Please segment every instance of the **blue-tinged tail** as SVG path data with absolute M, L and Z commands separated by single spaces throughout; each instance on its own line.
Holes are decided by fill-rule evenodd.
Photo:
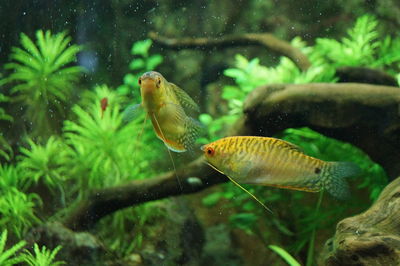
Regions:
M 324 172 L 322 178 L 322 182 L 325 190 L 326 190 L 333 196 L 339 199 L 344 200 L 350 198 L 350 191 L 349 186 L 345 178 L 348 177 L 357 175 L 361 172 L 360 168 L 356 164 L 349 162 L 329 162 L 327 167 Z

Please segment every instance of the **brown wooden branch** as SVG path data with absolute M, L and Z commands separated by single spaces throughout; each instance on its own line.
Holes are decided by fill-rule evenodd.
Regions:
M 300 84 L 270 85 L 258 88 L 251 93 L 244 104 L 247 117 L 240 128 L 247 130 L 242 134 L 255 134 L 270 136 L 278 133 L 287 128 L 309 127 L 327 136 L 351 143 L 361 148 L 375 161 L 381 164 L 393 179 L 400 174 L 400 126 L 400 88 L 395 87 L 353 83 L 339 83 L 335 84 L 315 83 L 313 84 Z
M 321 83 L 317 84 L 301 84 L 269 85 L 258 88 L 251 93 L 245 103 L 245 114 L 237 122 L 230 135 L 251 135 L 272 136 L 287 128 L 307 126 L 328 136 L 349 142 L 358 146 L 368 153 L 372 159 L 381 164 L 392 177 L 400 174 L 400 107 L 400 89 L 395 87 L 350 83 L 330 84 Z M 225 177 L 215 171 L 198 159 L 177 172 L 182 182 L 182 190 L 179 186 L 174 173 L 170 172 L 157 177 L 135 181 L 115 187 L 95 191 L 65 218 L 64 224 L 71 229 L 80 230 L 88 229 L 100 219 L 105 216 L 123 208 L 150 201 L 178 195 L 196 192 L 218 183 L 228 181 Z M 200 180 L 194 179 L 190 177 L 195 177 Z
M 118 210 L 142 203 L 165 198 L 173 196 L 197 192 L 213 185 L 227 181 L 227 178 L 215 171 L 205 164 L 201 157 L 177 172 L 179 178 L 181 183 L 180 187 L 174 172 L 169 172 L 159 176 L 141 180 L 136 180 L 129 183 L 114 187 L 93 191 L 88 198 L 79 203 L 77 207 L 67 216 L 63 223 L 68 228 L 78 231 L 86 230 L 92 227 L 101 218 Z
M 399 265 L 400 257 L 400 177 L 389 184 L 382 192 L 380 196 L 373 206 L 365 212 L 353 217 L 347 218 L 338 223 L 336 230 L 335 236 L 326 243 L 324 251 L 320 259 L 322 261 L 321 265 L 337 266 L 342 265 Z
M 398 86 L 396 78 L 381 70 L 363 67 L 340 67 L 336 69 L 336 75 L 339 79 L 338 83 L 339 82 L 349 82 L 362 83 L 382 85 L 393 86 Z
M 237 35 L 226 35 L 219 38 L 169 38 L 161 36 L 154 32 L 150 32 L 149 37 L 157 44 L 165 48 L 178 50 L 183 49 L 199 49 L 203 50 L 220 49 L 231 47 L 255 45 L 261 46 L 279 54 L 289 58 L 303 71 L 307 70 L 311 65 L 307 57 L 298 49 L 292 46 L 289 42 L 279 39 L 273 35 L 268 33 L 252 33 Z

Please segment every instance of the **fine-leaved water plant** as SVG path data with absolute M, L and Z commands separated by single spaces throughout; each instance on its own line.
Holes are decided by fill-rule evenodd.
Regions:
M 21 255 L 24 260 L 25 263 L 30 266 L 56 266 L 66 264 L 64 261 L 55 261 L 57 253 L 59 252 L 62 247 L 58 246 L 52 250 L 47 248 L 46 246 L 42 246 L 40 249 L 36 242 L 35 244 L 34 242 L 33 252 L 34 251 L 32 254 L 29 250 L 25 249 L 23 255 Z
M 10 146 L 5 137 L 3 132 L 0 132 L 0 156 L 7 160 L 10 160 L 11 156 L 12 156 L 13 152 Z M 1 107 L 0 108 L 0 120 L 3 120 L 11 122 L 13 121 L 13 117 L 6 113 L 5 109 Z M 0 93 L 0 103 L 10 102 L 10 98 L 6 96 L 2 93 Z M 0 87 L 1 85 L 1 79 L 0 81 Z
M 23 255 L 17 255 L 17 253 L 20 249 L 26 245 L 26 241 L 20 241 L 8 249 L 6 249 L 6 245 L 8 232 L 6 228 L 5 230 L 3 230 L 0 236 L 0 265 L 5 266 L 11 266 L 19 263 L 23 261 L 24 261 Z
M 0 189 L 1 196 L 0 197 L 0 228 L 6 228 L 17 236 L 17 238 L 21 238 L 27 231 L 32 226 L 41 222 L 39 218 L 35 215 L 35 208 L 41 205 L 41 200 L 38 195 L 33 193 L 27 194 L 18 190 L 18 189 L 14 187 L 10 187 L 6 189 L 8 190 Z
M 25 34 L 21 32 L 20 41 L 21 47 L 13 47 L 10 59 L 13 60 L 4 67 L 12 72 L 1 81 L 13 85 L 11 92 L 17 94 L 17 99 L 23 102 L 26 118 L 32 123 L 33 133 L 36 136 L 40 136 L 45 137 L 57 131 L 59 120 L 64 117 L 65 112 L 65 108 L 71 98 L 71 94 L 80 75 L 83 69 L 79 66 L 72 65 L 76 60 L 76 54 L 81 50 L 80 46 L 70 44 L 71 38 L 64 32 L 53 34 L 49 31 L 38 30 L 36 33 L 36 44 Z
M 144 72 L 154 70 L 159 65 L 163 62 L 163 57 L 159 54 L 150 54 L 149 51 L 152 44 L 152 40 L 147 39 L 145 40 L 138 41 L 133 44 L 131 49 L 131 53 L 134 57 L 130 63 L 128 68 L 134 73 L 129 73 L 124 76 L 123 81 L 123 85 L 119 86 L 117 89 L 118 92 L 123 95 L 127 95 L 132 94 L 139 91 L 138 79 Z
M 41 181 L 46 186 L 52 190 L 58 189 L 62 190 L 61 187 L 62 182 L 65 181 L 67 169 L 65 169 L 65 153 L 68 148 L 62 141 L 61 139 L 51 136 L 44 145 L 36 144 L 32 139 L 28 139 L 29 148 L 21 147 L 20 150 L 21 154 L 18 158 L 18 167 L 22 170 L 20 179 L 24 180 L 25 186 L 29 187 Z

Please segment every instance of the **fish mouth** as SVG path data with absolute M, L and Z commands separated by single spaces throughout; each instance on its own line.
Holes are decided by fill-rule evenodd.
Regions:
M 149 93 L 153 92 L 156 88 L 157 87 L 156 84 L 155 80 L 151 78 L 144 78 L 146 79 L 142 79 L 141 86 L 141 87 L 145 93 Z

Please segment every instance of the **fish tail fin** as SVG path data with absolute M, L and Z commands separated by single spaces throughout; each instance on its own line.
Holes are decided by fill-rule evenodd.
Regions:
M 358 175 L 361 171 L 358 165 L 350 162 L 328 162 L 329 166 L 326 169 L 324 174 L 323 172 L 322 182 L 324 189 L 328 191 L 330 194 L 336 198 L 343 200 L 350 198 L 350 191 L 349 186 L 345 178 L 351 176 Z

